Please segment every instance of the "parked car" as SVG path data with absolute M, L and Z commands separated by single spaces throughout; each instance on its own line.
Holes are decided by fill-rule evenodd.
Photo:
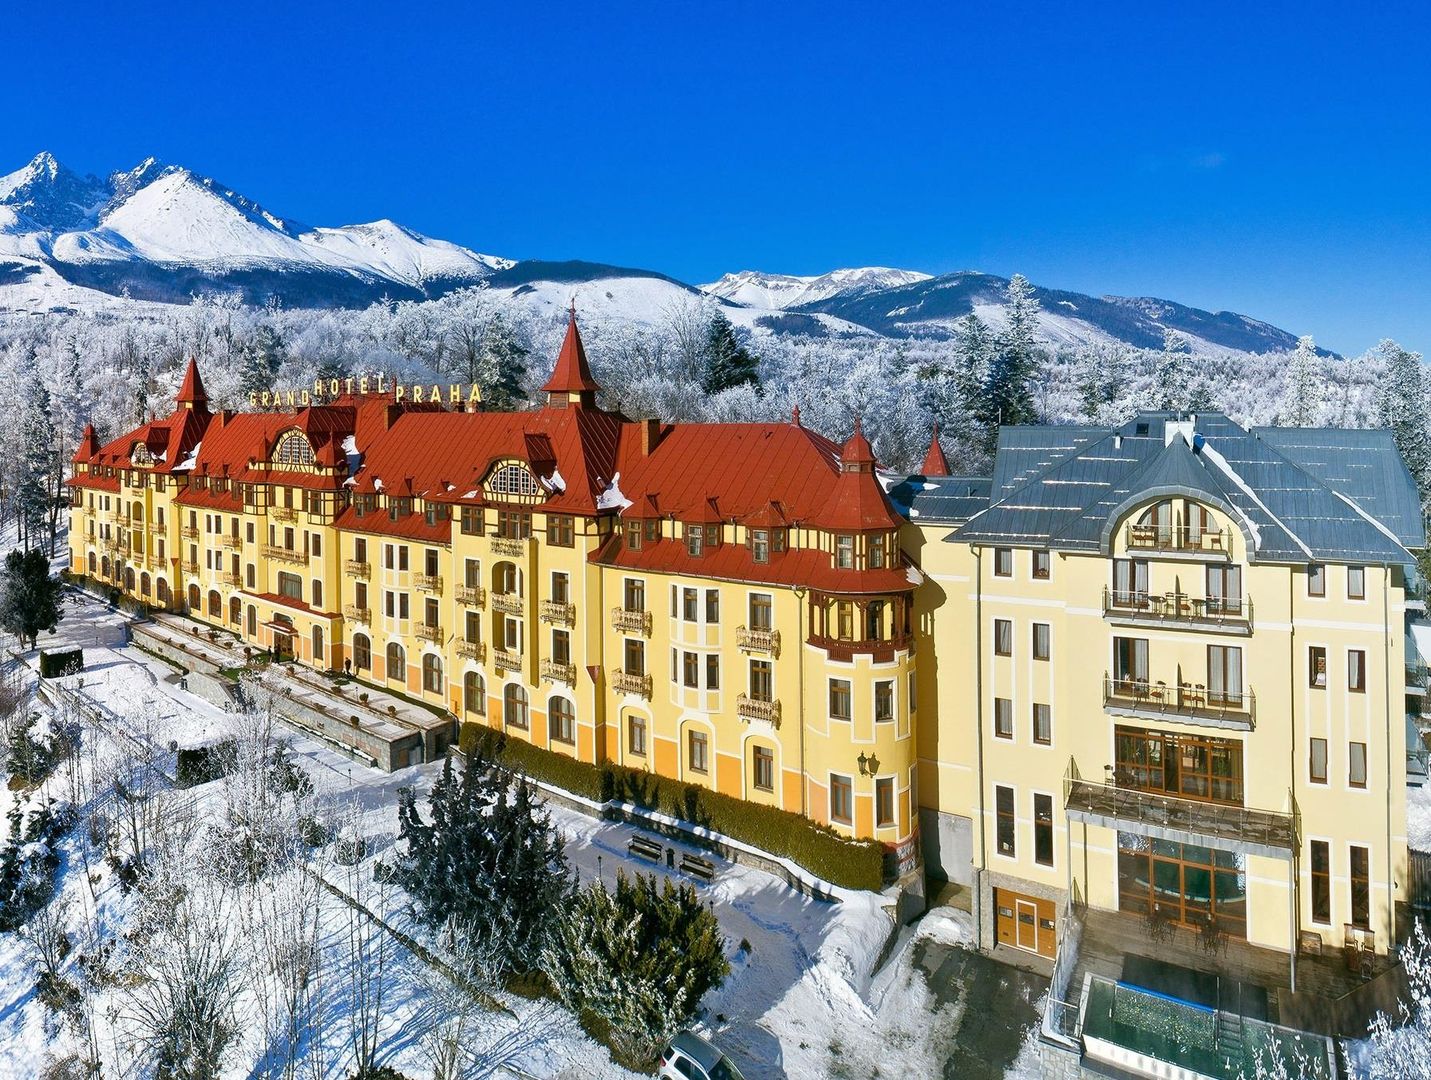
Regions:
M 661 1053 L 658 1080 L 743 1080 L 742 1075 L 729 1058 L 707 1040 L 691 1031 L 683 1031 L 672 1039 Z

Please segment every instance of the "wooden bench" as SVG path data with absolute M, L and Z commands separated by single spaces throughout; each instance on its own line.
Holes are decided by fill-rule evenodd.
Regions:
M 658 863 L 663 859 L 663 847 L 658 841 L 646 836 L 638 834 L 632 836 L 628 842 L 628 854 L 643 858 Z
M 713 882 L 716 869 L 715 864 L 710 860 L 688 853 L 682 852 L 680 863 L 680 871 L 707 883 Z

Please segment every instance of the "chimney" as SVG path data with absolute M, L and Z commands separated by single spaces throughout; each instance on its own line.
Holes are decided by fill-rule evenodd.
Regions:
M 650 456 L 661 439 L 661 423 L 659 419 L 653 418 L 647 418 L 641 422 L 641 446 L 643 456 Z

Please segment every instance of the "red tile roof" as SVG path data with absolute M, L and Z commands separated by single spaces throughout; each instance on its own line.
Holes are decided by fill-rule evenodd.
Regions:
M 92 424 L 87 423 L 75 452 L 71 459 L 73 463 L 87 463 L 99 450 L 99 445 L 95 430 Z
M 921 467 L 921 475 L 928 477 L 942 477 L 950 475 L 949 465 L 938 439 L 938 425 L 934 424 L 932 433 L 930 445 Z
M 360 516 L 350 506 L 338 514 L 335 520 L 335 527 L 343 531 L 391 536 L 447 545 L 452 541 L 452 521 L 438 521 L 429 526 L 423 513 L 412 513 L 401 515 L 395 520 L 391 519 L 386 510 L 380 509 L 368 512 Z
M 196 409 L 207 409 L 207 395 L 201 380 L 195 359 L 191 357 L 188 363 L 182 384 L 176 396 L 176 404 L 190 404 Z

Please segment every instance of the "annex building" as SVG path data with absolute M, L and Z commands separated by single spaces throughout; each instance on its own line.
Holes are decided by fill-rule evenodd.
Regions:
M 213 412 L 191 363 L 172 413 L 100 446 L 91 429 L 74 459 L 70 567 L 147 602 L 228 629 L 260 649 L 387 688 L 561 754 L 645 768 L 883 841 L 902 870 L 918 866 L 971 886 L 985 943 L 1054 957 L 1072 909 L 1216 933 L 1293 958 L 1313 947 L 1387 953 L 1407 894 L 1407 720 L 1425 689 L 1407 624 L 1421 615 L 1412 551 L 1426 546 L 1417 491 L 1387 432 L 1240 427 L 1222 415 L 1142 414 L 1121 427 L 1004 428 L 991 478 L 950 477 L 936 440 L 920 476 L 887 475 L 859 429 L 841 446 L 791 421 L 771 424 L 673 424 L 603 411 L 573 317 L 540 408 L 507 414 L 357 392 L 291 411 Z

